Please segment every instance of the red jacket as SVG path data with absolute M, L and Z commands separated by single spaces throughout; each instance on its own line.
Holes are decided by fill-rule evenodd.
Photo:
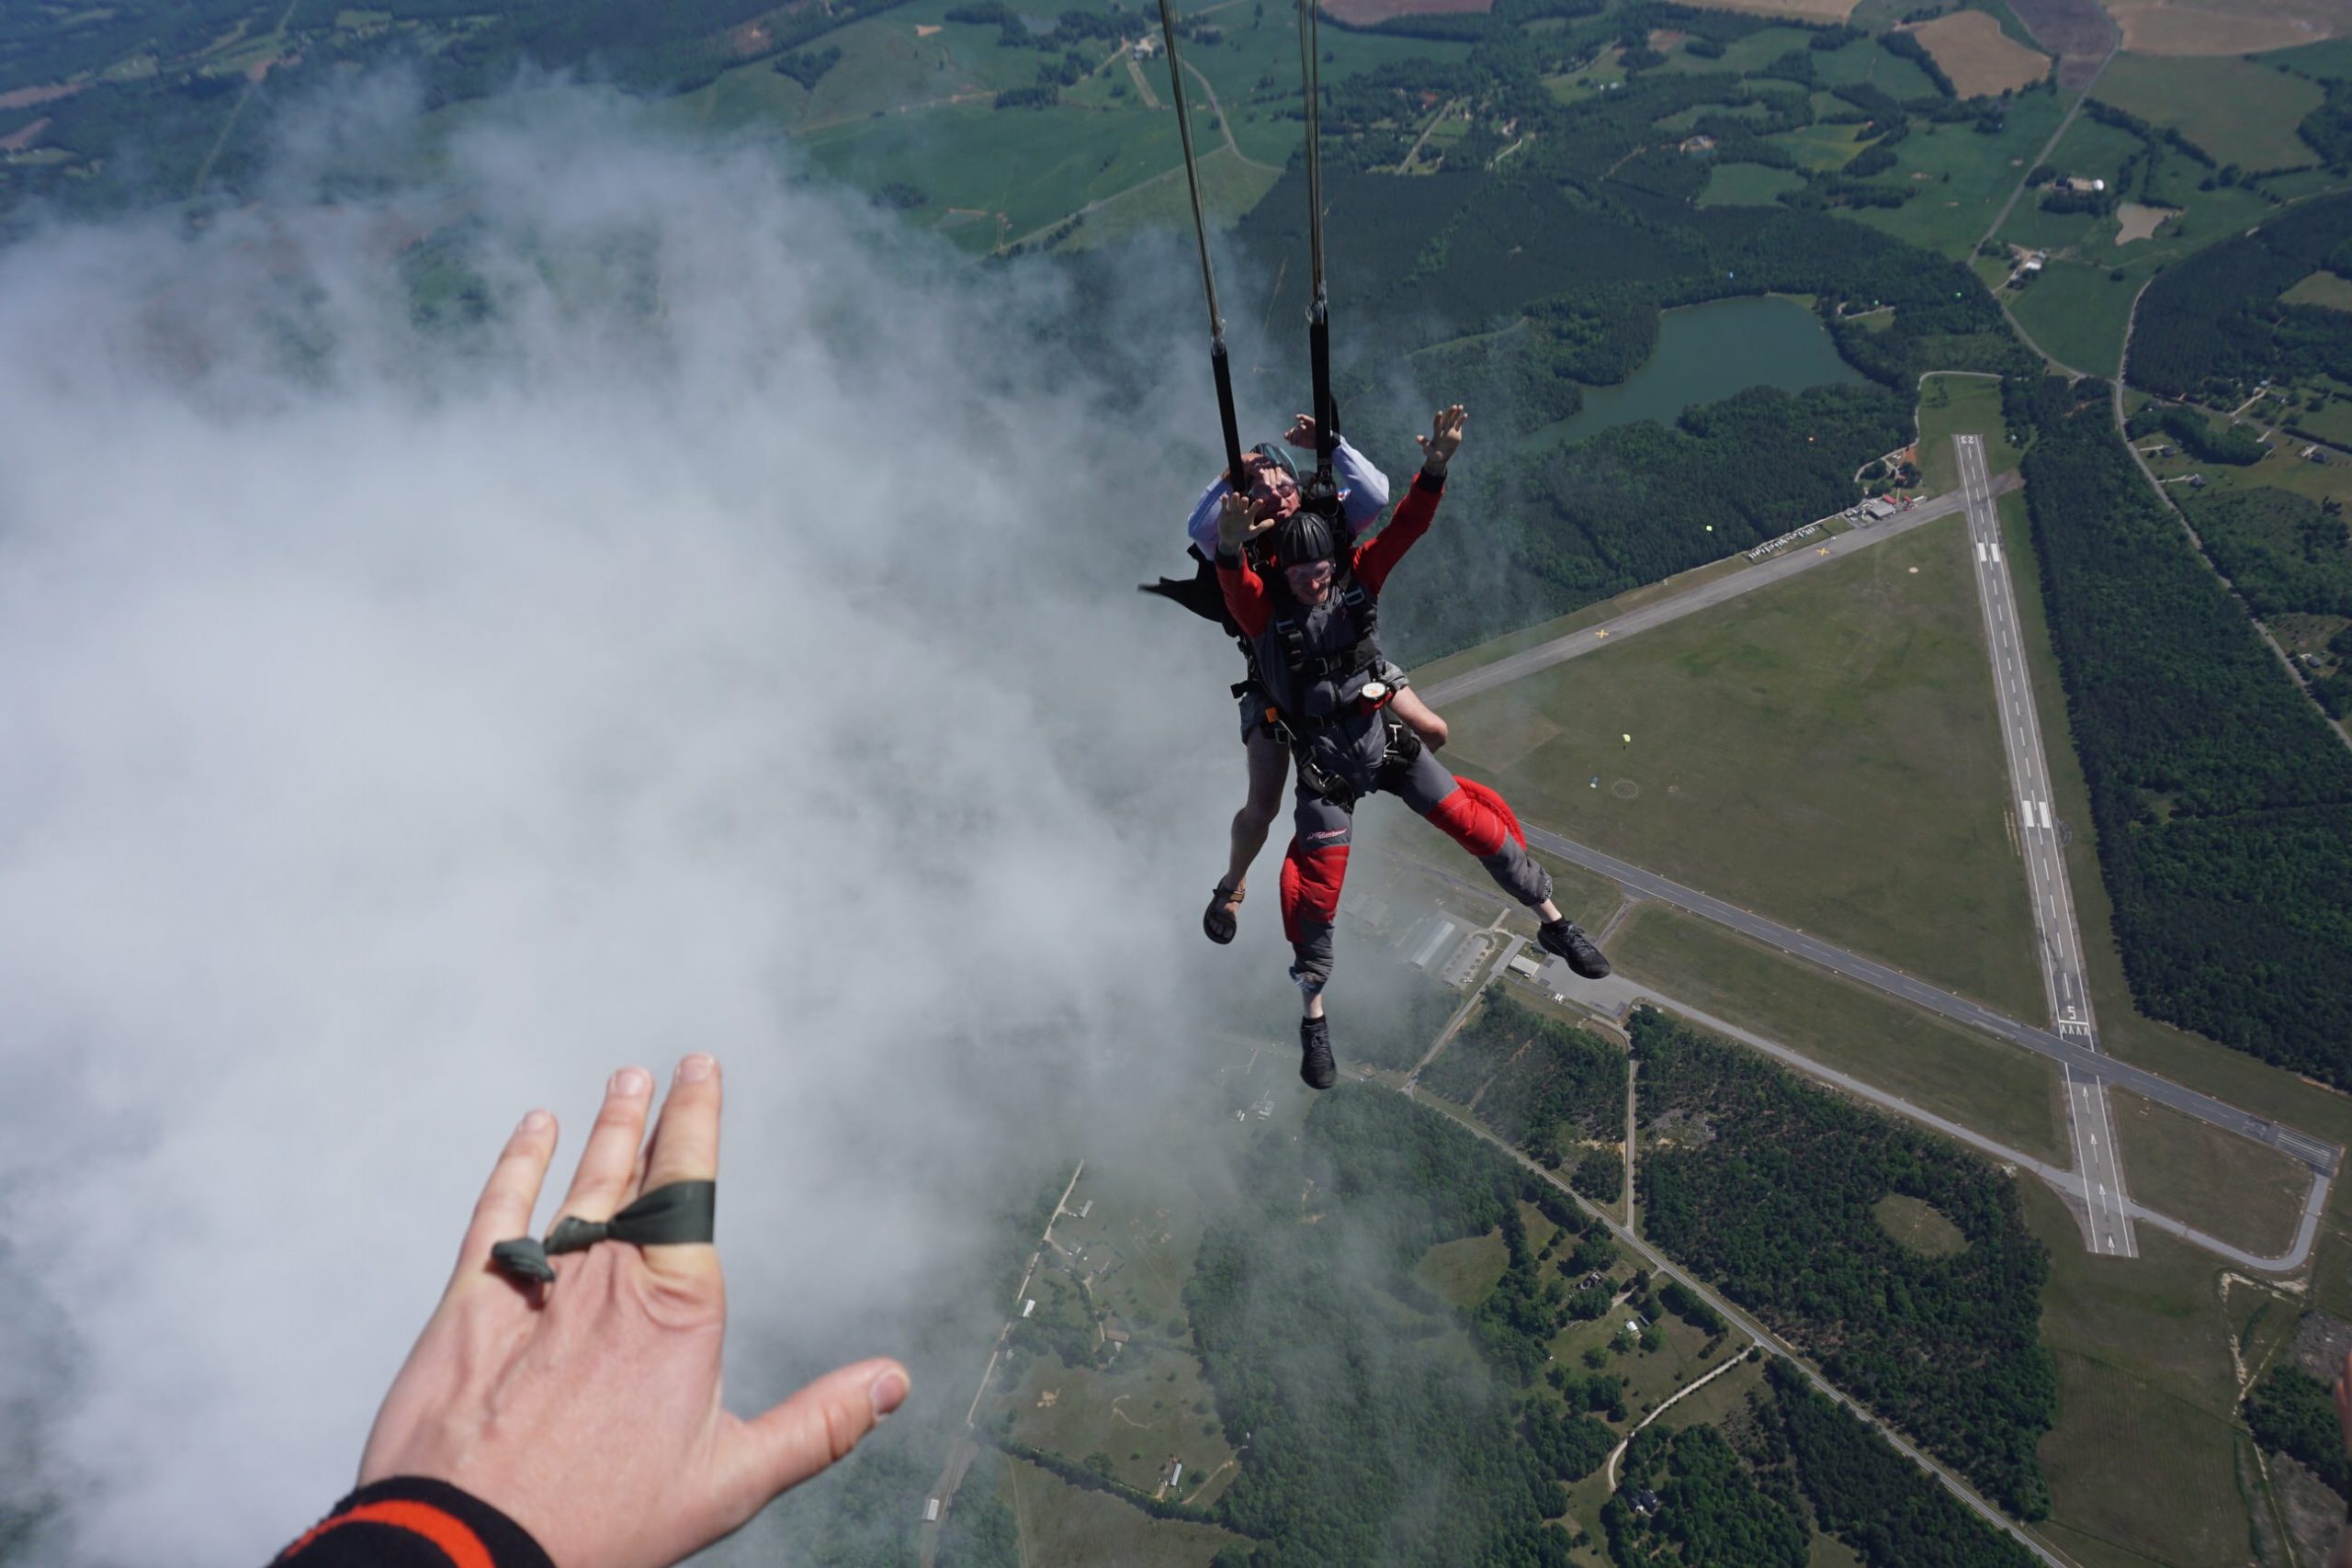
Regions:
M 1379 593 L 1390 570 L 1428 529 L 1443 491 L 1443 479 L 1421 471 L 1416 477 L 1406 498 L 1396 507 L 1388 525 L 1370 539 L 1354 546 L 1349 570 L 1369 592 Z M 1215 563 L 1227 611 L 1245 634 L 1253 638 L 1265 632 L 1274 615 L 1272 589 L 1244 558 L 1230 562 L 1221 550 Z

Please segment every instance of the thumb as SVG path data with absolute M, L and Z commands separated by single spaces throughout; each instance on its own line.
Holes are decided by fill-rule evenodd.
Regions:
M 746 1517 L 782 1493 L 820 1473 L 847 1455 L 888 1415 L 900 1406 L 911 1384 L 904 1366 L 888 1358 L 875 1358 L 842 1367 L 820 1377 L 766 1413 L 741 1426 L 729 1459 L 730 1490 L 745 1504 Z

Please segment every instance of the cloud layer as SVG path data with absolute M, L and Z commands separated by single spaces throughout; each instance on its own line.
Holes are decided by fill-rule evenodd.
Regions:
M 1206 444 L 1167 450 L 1168 431 L 1212 426 L 1185 273 L 1146 278 L 1127 313 L 1135 360 L 1166 375 L 1114 392 L 1051 345 L 1071 306 L 1051 272 L 970 266 L 780 165 L 776 152 L 672 142 L 608 99 L 547 90 L 428 150 L 394 94 L 359 93 L 288 156 L 277 199 L 188 232 L 173 220 L 50 231 L 0 267 L 0 1425 L 39 1459 L 0 1466 L 62 1499 L 76 1561 L 256 1562 L 345 1486 L 374 1404 L 431 1303 L 487 1160 L 524 1108 L 549 1103 L 567 1126 L 560 1177 L 611 1067 L 714 1049 L 730 1073 L 723 1234 L 748 1341 L 831 1347 L 862 1325 L 883 1334 L 942 1258 L 978 1245 L 958 1199 L 1011 1144 L 1085 1115 L 1139 1114 L 1195 1054 L 1176 969 L 1239 785 L 1215 637 L 1126 588 L 1137 565 L 1171 565 Z M 775 1396 L 810 1366 L 742 1368 L 739 1404 Z

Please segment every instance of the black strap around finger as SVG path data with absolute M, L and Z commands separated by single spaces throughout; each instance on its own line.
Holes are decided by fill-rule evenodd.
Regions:
M 552 1282 L 556 1275 L 548 1255 L 584 1250 L 605 1239 L 639 1246 L 709 1244 L 715 1240 L 715 1180 L 687 1180 L 670 1183 L 646 1193 L 605 1222 L 593 1222 L 568 1215 L 560 1218 L 544 1242 L 527 1236 L 498 1242 L 492 1247 L 492 1263 L 515 1280 Z

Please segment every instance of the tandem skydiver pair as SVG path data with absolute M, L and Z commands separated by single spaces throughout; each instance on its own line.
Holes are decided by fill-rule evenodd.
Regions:
M 1235 688 L 1250 763 L 1250 797 L 1233 823 L 1229 865 L 1203 917 L 1205 933 L 1218 943 L 1232 941 L 1249 866 L 1263 842 L 1286 769 L 1295 762 L 1295 829 L 1280 878 L 1284 932 L 1295 952 L 1290 974 L 1302 994 L 1301 1077 L 1315 1089 L 1329 1088 L 1337 1077 L 1323 996 L 1332 970 L 1333 928 L 1345 874 L 1356 802 L 1372 793 L 1393 793 L 1477 858 L 1500 888 L 1539 916 L 1538 942 L 1588 979 L 1611 973 L 1605 955 L 1552 901 L 1550 874 L 1527 853 L 1524 832 L 1499 794 L 1442 768 L 1430 753 L 1446 739 L 1446 728 L 1382 653 L 1377 637 L 1379 594 L 1390 572 L 1432 522 L 1467 419 L 1458 403 L 1435 414 L 1417 477 L 1385 528 L 1364 539 L 1388 499 L 1387 479 L 1340 439 L 1331 390 L 1319 160 L 1319 89 L 1313 0 L 1300 0 L 1312 298 L 1308 318 L 1315 412 L 1295 420 L 1286 439 L 1316 452 L 1314 475 L 1302 481 L 1286 453 L 1270 443 L 1242 454 L 1171 13 L 1161 0 L 1161 17 L 1207 301 L 1227 470 L 1204 493 L 1188 525 L 1197 572 L 1144 587 L 1221 623 L 1243 648 L 1250 672 Z

